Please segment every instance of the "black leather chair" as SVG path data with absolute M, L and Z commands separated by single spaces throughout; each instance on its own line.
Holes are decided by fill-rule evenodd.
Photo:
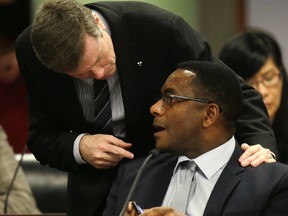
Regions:
M 23 157 L 22 163 L 22 167 L 35 198 L 39 209 L 44 213 L 65 213 L 67 206 L 66 199 L 67 201 L 67 173 L 61 171 L 47 166 L 42 166 L 35 158 L 32 153 L 25 153 Z M 19 161 L 22 155 L 18 154 L 17 153 L 16 158 Z

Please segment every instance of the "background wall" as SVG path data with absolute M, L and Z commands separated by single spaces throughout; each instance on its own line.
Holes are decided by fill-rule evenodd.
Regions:
M 195 27 L 197 30 L 198 26 L 198 16 L 199 16 L 197 12 L 199 11 L 198 8 L 198 0 L 140 0 L 140 1 L 149 3 L 154 4 L 158 6 L 168 10 L 182 16 L 190 25 Z M 33 10 L 36 11 L 43 1 L 44 0 L 33 0 Z M 87 3 L 101 1 L 99 0 L 77 0 L 83 4 Z M 122 1 L 120 0 L 109 0 L 112 1 Z
M 282 49 L 283 55 L 284 64 L 286 65 L 286 68 L 288 68 L 288 38 L 287 40 L 288 34 L 288 1 L 286 0 L 249 0 L 246 4 L 246 12 L 247 28 L 262 28 L 272 33 L 279 42 Z
M 198 8 L 198 1 L 196 0 L 140 0 L 140 1 L 149 3 L 153 4 L 182 16 L 190 25 L 196 27 L 194 28 L 198 28 L 198 16 L 199 16 L 197 12 L 199 11 Z M 97 0 L 79 0 L 80 2 L 85 3 L 93 2 L 97 2 Z M 122 0 L 111 0 L 114 1 L 124 1 Z
M 14 41 L 18 34 L 23 31 L 30 22 L 31 18 L 31 15 L 30 0 L 13 0 L 15 1 L 10 0 L 12 1 L 5 4 L 4 3 L 0 4 L 0 38 L 1 40 L 1 36 L 9 38 L 9 39 Z M 3 45 L 0 40 L 0 52 Z M 22 17 L 19 19 L 20 15 Z
M 207 0 L 139 0 L 144 2 L 151 3 L 175 13 L 176 14 L 182 16 L 193 28 L 201 33 L 210 43 L 213 51 L 216 55 L 218 53 L 219 49 L 226 40 L 234 34 L 235 34 L 237 21 L 236 10 L 237 12 L 236 3 L 240 0 L 219 0 L 215 1 Z M 32 7 L 34 11 L 39 7 L 43 0 L 32 0 L 33 2 Z M 92 2 L 96 2 L 100 0 L 78 0 L 83 4 Z M 122 1 L 120 0 L 111 0 L 114 1 Z
M 283 51 L 286 64 L 288 64 L 288 44 L 287 40 L 288 32 L 288 12 L 288 0 L 219 0 L 215 1 L 211 0 L 140 0 L 142 1 L 154 4 L 182 16 L 191 26 L 202 34 L 208 40 L 215 55 L 218 55 L 220 49 L 227 40 L 234 35 L 239 32 L 249 28 L 261 28 L 272 32 L 280 43 Z M 34 12 L 44 0 L 30 0 L 33 2 L 32 7 Z M 100 0 L 78 0 L 83 3 L 96 2 Z M 121 0 L 113 0 L 117 2 Z
M 238 0 L 219 0 L 215 1 L 207 0 L 199 0 L 199 18 L 198 16 L 199 24 L 198 23 L 199 28 L 198 31 L 202 33 L 207 39 L 210 43 L 214 54 L 218 56 L 220 49 L 227 40 L 244 26 L 239 26 L 239 19 L 242 19 L 239 15 L 242 11 Z

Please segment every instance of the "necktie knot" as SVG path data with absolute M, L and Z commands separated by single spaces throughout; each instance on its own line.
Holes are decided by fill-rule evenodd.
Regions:
M 190 170 L 194 172 L 196 168 L 196 165 L 194 161 L 183 161 L 185 162 L 181 162 L 180 165 L 181 166 L 185 169 Z

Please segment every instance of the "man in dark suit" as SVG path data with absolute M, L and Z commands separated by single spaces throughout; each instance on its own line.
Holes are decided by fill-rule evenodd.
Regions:
M 29 27 L 17 38 L 16 53 L 20 69 L 26 84 L 29 100 L 29 113 L 30 117 L 28 146 L 37 159 L 43 164 L 69 172 L 68 189 L 68 206 L 70 215 L 100 215 L 105 205 L 105 199 L 116 174 L 118 163 L 123 160 L 146 155 L 154 146 L 152 117 L 149 113 L 149 108 L 153 103 L 160 88 L 168 76 L 175 68 L 178 62 L 191 59 L 209 61 L 217 61 L 211 54 L 208 43 L 179 16 L 149 4 L 137 2 L 106 2 L 90 4 L 85 7 L 73 0 L 49 0 L 44 3 L 36 15 L 31 27 Z M 256 165 L 270 158 L 269 149 L 277 154 L 274 137 L 264 105 L 259 94 L 239 78 L 245 98 L 245 109 L 239 121 L 237 136 L 238 142 L 252 144 L 241 160 L 244 167 L 250 163 Z M 111 108 L 112 114 L 113 126 L 107 121 L 95 121 L 93 82 L 98 83 L 94 80 L 108 80 L 104 88 L 109 88 Z M 95 124 L 101 123 L 105 131 L 95 130 Z M 99 115 L 104 118 L 110 115 Z M 266 148 L 261 148 L 257 142 Z
M 144 209 L 144 216 L 178 216 L 182 215 L 193 216 L 209 215 L 226 216 L 230 215 L 261 216 L 283 216 L 288 215 L 288 166 L 281 163 L 270 163 L 262 164 L 256 167 L 242 167 L 238 160 L 242 152 L 233 135 L 236 130 L 237 118 L 241 115 L 242 95 L 238 81 L 227 67 L 216 63 L 188 61 L 180 64 L 177 70 L 170 75 L 161 90 L 162 98 L 152 106 L 150 110 L 154 117 L 153 125 L 156 129 L 155 136 L 157 149 L 164 152 L 149 161 L 146 166 L 131 199 Z M 122 164 L 119 173 L 107 199 L 107 205 L 103 216 L 119 215 L 123 207 L 131 186 L 139 169 L 143 162 L 143 158 Z M 181 201 L 186 205 L 182 212 L 173 204 L 174 197 L 181 188 L 184 180 L 181 175 L 182 170 L 180 163 L 186 161 L 193 161 L 197 166 L 193 180 L 189 176 L 188 180 L 196 187 L 191 186 L 185 191 L 191 191 L 187 199 Z M 125 216 L 137 214 L 130 203 Z M 180 197 L 185 195 L 182 190 Z

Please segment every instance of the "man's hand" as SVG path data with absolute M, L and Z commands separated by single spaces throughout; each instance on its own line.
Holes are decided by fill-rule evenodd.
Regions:
M 144 214 L 143 212 L 140 216 L 186 216 L 183 214 L 181 214 L 172 208 L 170 207 L 154 207 L 156 208 L 146 209 L 144 210 Z M 133 207 L 131 202 L 129 202 L 128 205 L 127 209 L 125 213 L 125 216 L 137 216 L 139 215 Z
M 264 162 L 265 163 L 270 163 L 275 162 L 277 161 L 273 158 L 270 150 L 266 148 L 264 148 L 260 145 L 259 144 L 250 146 L 247 144 L 245 143 L 241 145 L 242 150 L 245 151 L 241 156 L 239 159 L 239 161 L 241 164 L 241 166 L 245 167 L 250 165 L 254 167 L 258 166 L 259 165 Z
M 134 207 L 133 208 L 132 202 L 131 200 L 128 204 L 126 211 L 124 215 L 125 216 L 138 216 L 139 215 Z
M 142 216 L 185 216 L 185 215 L 178 212 L 174 209 L 170 207 L 156 207 L 154 208 L 153 208 L 145 210 L 143 214 L 140 215 Z
M 99 169 L 107 169 L 116 166 L 119 161 L 125 158 L 133 159 L 134 155 L 130 152 L 126 150 L 132 146 L 132 143 L 127 143 L 111 135 L 97 134 L 95 135 L 85 135 L 81 138 L 80 143 L 79 151 L 81 156 L 83 160 L 95 167 Z

